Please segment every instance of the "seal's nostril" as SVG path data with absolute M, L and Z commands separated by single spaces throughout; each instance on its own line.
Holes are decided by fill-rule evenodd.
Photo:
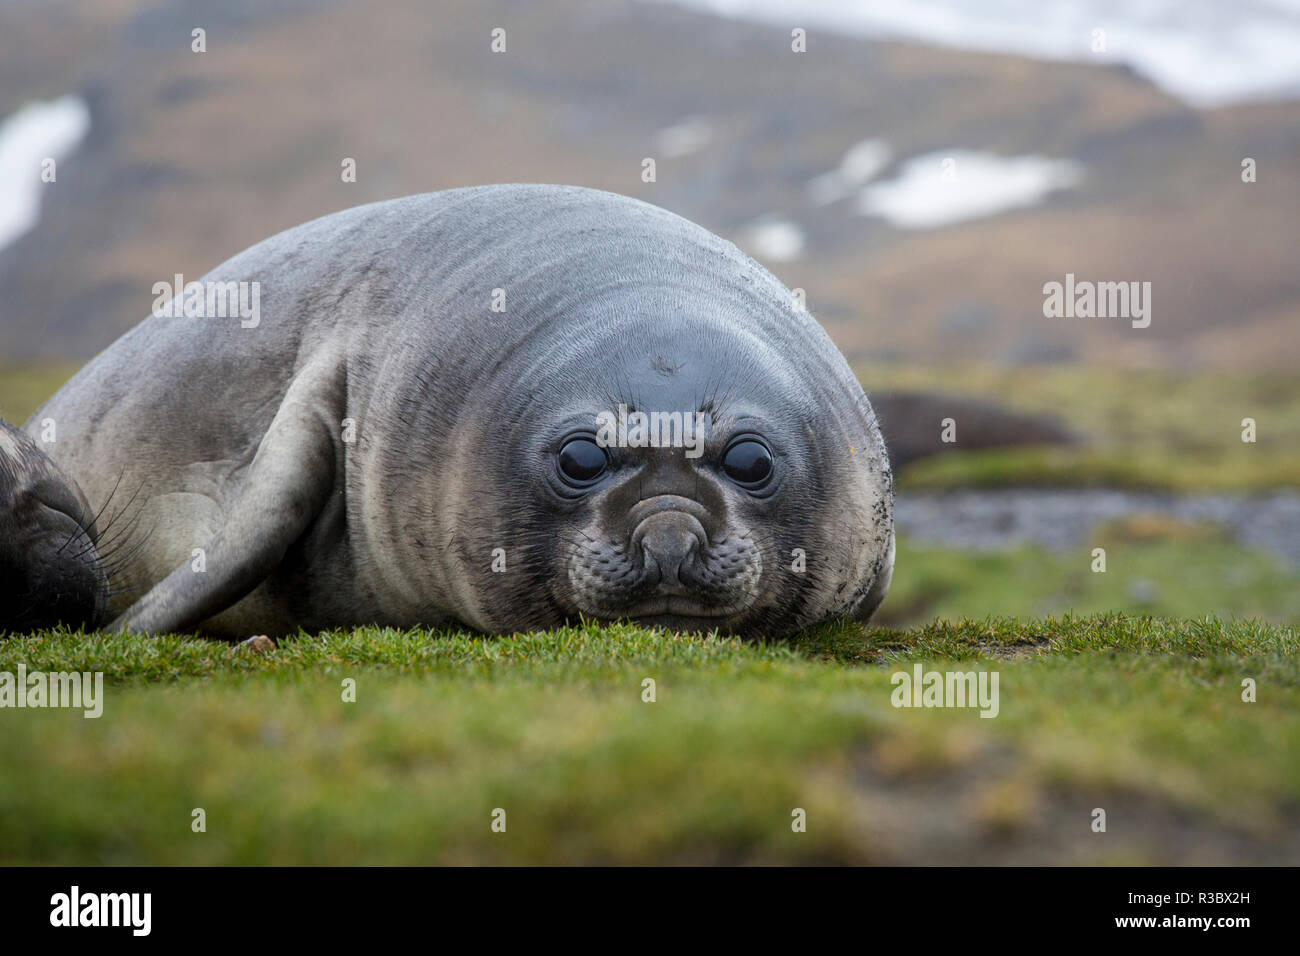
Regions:
M 698 542 L 692 535 L 685 538 L 676 537 L 671 540 L 665 540 L 659 536 L 643 540 L 643 546 L 649 559 L 653 560 L 660 574 L 660 581 L 665 584 L 681 584 L 680 573 L 685 565 L 689 564 L 698 548 Z
M 647 518 L 639 524 L 633 534 L 633 543 L 641 548 L 646 560 L 647 570 L 658 575 L 658 582 L 663 585 L 678 586 L 682 585 L 681 574 L 692 562 L 706 539 L 703 527 L 693 516 L 680 512 L 659 512 Z

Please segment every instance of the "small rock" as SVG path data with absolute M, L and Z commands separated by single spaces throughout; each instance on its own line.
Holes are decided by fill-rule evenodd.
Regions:
M 266 635 L 258 635 L 249 638 L 237 645 L 235 651 L 249 650 L 255 653 L 262 654 L 273 652 L 276 648 L 275 642 Z

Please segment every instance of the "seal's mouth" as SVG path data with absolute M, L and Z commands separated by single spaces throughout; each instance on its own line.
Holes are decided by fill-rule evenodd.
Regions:
M 50 627 L 60 623 L 72 627 L 96 624 L 102 616 L 108 597 L 108 579 L 94 544 L 74 517 L 51 508 L 37 528 L 24 532 L 20 539 L 0 546 L 0 631 L 20 632 Z
M 721 618 L 730 616 L 735 613 L 736 608 L 726 607 L 710 607 L 688 598 L 669 595 L 664 595 L 640 602 L 628 608 L 625 613 L 628 618 L 639 620 L 654 618 Z

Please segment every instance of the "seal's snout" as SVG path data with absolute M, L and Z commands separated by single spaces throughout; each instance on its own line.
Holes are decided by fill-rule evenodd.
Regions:
M 657 583 L 659 592 L 673 594 L 685 594 L 687 573 L 702 549 L 707 546 L 707 535 L 701 522 L 691 514 L 676 510 L 658 512 L 642 520 L 633 533 L 632 542 L 643 552 L 647 573 L 647 583 Z
M 752 539 L 733 533 L 724 517 L 692 497 L 660 493 L 611 512 L 605 520 L 631 530 L 626 535 L 600 534 L 596 527 L 584 533 L 584 543 L 572 552 L 568 561 L 568 579 L 580 613 L 604 619 L 630 618 L 646 623 L 693 630 L 726 629 L 757 600 L 762 567 L 761 551 Z
M 80 491 L 27 436 L 9 423 L 0 420 L 0 632 L 21 632 L 64 624 L 71 626 L 96 623 L 102 616 L 107 598 L 107 575 L 98 552 L 93 521 L 86 519 L 90 509 Z

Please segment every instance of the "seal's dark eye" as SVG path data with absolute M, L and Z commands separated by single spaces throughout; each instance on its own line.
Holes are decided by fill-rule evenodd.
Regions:
M 741 484 L 752 485 L 763 481 L 772 473 L 772 457 L 770 451 L 760 442 L 750 439 L 745 439 L 732 444 L 727 450 L 723 459 L 723 468 L 729 477 Z
M 606 468 L 608 461 L 605 451 L 590 438 L 575 438 L 565 443 L 559 453 L 559 461 L 560 469 L 564 476 L 572 481 L 583 482 L 591 481 L 602 473 Z

